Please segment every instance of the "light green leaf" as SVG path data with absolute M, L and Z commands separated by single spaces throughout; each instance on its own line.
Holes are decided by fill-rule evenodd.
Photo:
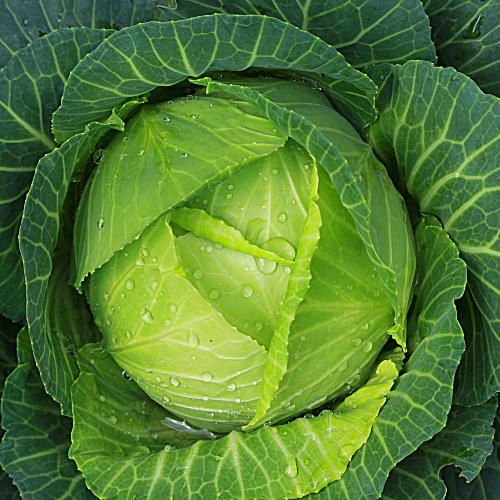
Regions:
M 201 238 L 207 239 L 214 243 L 224 246 L 229 249 L 250 255 L 254 257 L 289 266 L 293 265 L 293 261 L 285 258 L 276 253 L 262 248 L 247 241 L 243 235 L 238 230 L 224 222 L 223 220 L 214 218 L 201 209 L 183 207 L 173 210 L 170 214 L 170 220 L 184 229 L 191 232 Z
M 158 419 L 145 404 L 137 406 L 145 411 L 141 415 L 129 408 L 137 398 L 132 384 L 128 386 L 130 397 L 123 393 L 129 382 L 120 383 L 120 402 L 115 406 L 116 395 L 113 388 L 103 377 L 111 372 L 96 370 L 91 373 L 83 372 L 74 384 L 75 424 L 71 454 L 86 477 L 89 487 L 101 498 L 131 499 L 135 497 L 212 498 L 296 498 L 312 490 L 316 490 L 341 476 L 353 454 L 367 439 L 373 422 L 398 372 L 391 361 L 383 361 L 367 384 L 351 395 L 333 411 L 326 410 L 318 417 L 297 419 L 289 424 L 275 427 L 265 426 L 250 434 L 234 432 L 214 441 L 200 441 L 193 446 L 177 449 L 170 447 L 167 434 L 150 435 L 150 431 L 138 433 L 133 423 L 135 414 L 145 421 L 141 428 L 158 425 Z M 138 443 L 147 443 L 146 449 Z M 114 416 L 113 422 L 110 429 L 110 419 Z
M 267 356 L 259 400 L 256 414 L 246 428 L 251 429 L 265 422 L 273 398 L 287 370 L 289 353 L 288 345 L 291 326 L 295 319 L 298 308 L 310 286 L 311 276 L 311 260 L 317 248 L 320 237 L 320 228 L 322 223 L 321 214 L 317 203 L 318 197 L 318 173 L 316 164 L 313 160 L 309 199 L 304 227 L 297 246 L 297 251 L 294 263 L 292 267 L 282 307 L 279 311 L 280 316 L 272 337 Z
M 37 160 L 54 147 L 50 126 L 51 116 L 59 104 L 65 82 L 70 72 L 87 53 L 92 50 L 110 34 L 110 30 L 74 29 L 64 29 L 42 38 L 15 54 L 0 73 L 0 159 L 0 312 L 17 321 L 25 318 L 25 293 L 24 278 L 17 237 L 26 193 L 29 188 Z M 8 29 L 0 20 L 0 30 Z
M 355 68 L 363 67 L 384 62 L 400 63 L 413 59 L 435 60 L 435 52 L 430 36 L 429 24 L 424 12 L 420 0 L 400 0 L 391 2 L 358 0 L 310 0 L 306 2 L 298 2 L 294 0 L 283 0 L 279 2 L 266 0 L 203 0 L 184 0 L 177 2 L 176 8 L 163 8 L 159 20 L 178 20 L 212 13 L 231 14 L 260 14 L 277 18 L 315 35 L 337 48 Z
M 105 118 L 111 110 L 131 97 L 143 94 L 158 86 L 173 85 L 190 76 L 198 76 L 211 70 L 223 70 L 238 71 L 252 67 L 309 72 L 311 79 L 322 74 L 331 80 L 331 90 L 336 95 L 335 104 L 362 128 L 376 118 L 373 103 L 375 86 L 368 77 L 350 67 L 335 49 L 314 36 L 275 19 L 258 16 L 203 16 L 192 19 L 170 23 L 148 23 L 124 29 L 113 35 L 86 59 L 72 74 L 66 86 L 62 106 L 53 117 L 53 128 L 57 140 L 61 141 L 81 131 L 88 122 Z M 148 58 L 141 57 L 139 47 L 147 47 Z
M 469 483 L 478 476 L 486 459 L 493 449 L 492 443 L 494 432 L 492 424 L 496 414 L 497 406 L 497 399 L 493 399 L 483 405 L 475 407 L 453 407 L 448 417 L 446 427 L 431 440 L 425 443 L 416 451 L 405 459 L 392 470 L 385 486 L 382 498 L 386 500 L 392 499 L 397 500 L 412 499 L 419 500 L 445 498 L 446 492 L 446 486 L 439 476 L 442 468 L 448 465 L 454 465 L 461 469 L 460 475 Z
M 485 92 L 500 96 L 500 60 L 499 56 L 500 46 L 500 2 L 496 0 L 463 0 L 458 3 L 453 3 L 448 0 L 423 0 L 424 8 L 430 19 L 432 30 L 432 37 L 436 46 L 439 64 L 443 66 L 450 66 L 472 78 L 481 88 Z
M 69 498 L 77 500 L 95 498 L 85 485 L 81 474 L 67 455 L 70 442 L 71 420 L 60 415 L 58 405 L 46 394 L 34 364 L 29 362 L 18 366 L 8 377 L 2 397 L 2 425 L 6 432 L 0 446 L 0 462 L 10 476 L 24 498 L 29 500 Z M 2 490 L 3 496 L 6 490 Z
M 129 25 L 152 20 L 159 14 L 153 0 L 135 0 L 131 2 L 124 2 L 120 0 L 109 0 L 105 2 L 97 0 L 32 0 L 28 1 L 10 0 L 0 0 L 0 67 L 4 65 L 14 53 L 25 46 L 54 31 L 69 27 L 110 28 L 118 29 Z
M 500 100 L 493 96 L 483 94 L 472 80 L 450 68 L 435 68 L 426 62 L 410 62 L 393 70 L 393 74 L 382 90 L 379 99 L 381 111 L 380 118 L 370 129 L 370 140 L 378 154 L 389 164 L 395 164 L 405 182 L 408 192 L 418 201 L 421 211 L 436 215 L 456 244 L 468 266 L 468 288 L 470 296 L 467 307 L 472 304 L 477 311 L 468 314 L 476 323 L 468 335 L 469 344 L 457 380 L 456 403 L 467 405 L 477 405 L 487 400 L 500 389 L 500 241 L 498 237 L 500 229 L 498 199 L 500 192 Z
M 207 77 L 194 82 L 207 86 L 207 92 L 225 91 L 249 102 L 307 150 L 328 173 L 339 194 L 342 204 L 349 212 L 364 243 L 395 312 L 394 325 L 390 332 L 399 344 L 404 347 L 406 338 L 406 315 L 409 305 L 415 262 L 413 237 L 404 202 L 393 186 L 383 167 L 376 159 L 368 145 L 364 144 L 351 125 L 330 107 L 327 114 L 323 106 L 311 113 L 312 107 L 295 103 L 296 94 L 301 95 L 303 100 L 315 99 L 315 91 L 301 83 L 286 82 L 281 85 L 274 80 L 254 83 L 250 81 L 220 82 Z
M 127 125 L 123 133 L 116 135 L 106 149 L 92 178 L 87 184 L 75 220 L 72 273 L 72 283 L 79 289 L 84 278 L 107 262 L 113 254 L 135 238 L 155 219 L 197 193 L 217 183 L 239 168 L 257 158 L 268 154 L 284 144 L 286 137 L 268 120 L 256 113 L 248 103 L 219 98 L 195 97 L 190 99 L 143 106 L 139 112 Z
M 166 218 L 162 217 L 146 229 L 139 238 L 114 255 L 112 259 L 90 277 L 87 293 L 91 311 L 103 336 L 105 347 L 119 366 L 126 371 L 151 398 L 177 415 L 198 426 L 221 432 L 226 432 L 246 424 L 255 413 L 266 356 L 265 348 L 232 326 L 217 309 L 204 298 L 186 276 L 177 252 L 175 239 Z
M 416 294 L 421 300 L 415 307 L 415 314 L 418 318 L 417 331 L 411 331 L 411 336 L 415 335 L 421 340 L 404 366 L 404 370 L 384 407 L 377 418 L 370 437 L 365 445 L 354 457 L 341 480 L 329 486 L 314 497 L 320 499 L 374 499 L 380 496 L 390 471 L 399 462 L 444 427 L 451 405 L 455 372 L 464 348 L 463 335 L 456 317 L 455 300 L 462 295 L 466 281 L 466 265 L 458 256 L 458 251 L 451 240 L 434 219 L 430 219 L 419 226 L 416 233 L 418 269 Z

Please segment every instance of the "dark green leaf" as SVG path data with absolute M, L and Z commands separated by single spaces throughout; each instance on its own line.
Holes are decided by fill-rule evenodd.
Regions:
M 95 498 L 85 487 L 82 475 L 78 472 L 75 465 L 66 455 L 70 444 L 71 420 L 60 415 L 58 406 L 45 392 L 35 366 L 30 362 L 18 366 L 7 379 L 2 399 L 2 425 L 6 431 L 0 446 L 0 462 L 11 477 L 25 499 L 40 500 L 49 499 L 70 498 L 78 500 Z
M 469 76 L 486 92 L 500 96 L 500 0 L 461 0 L 457 2 L 449 0 L 424 0 L 424 7 L 430 19 L 432 30 L 432 37 L 435 43 L 440 65 L 453 67 L 459 71 Z
M 231 70 L 240 71 L 249 67 L 283 69 L 306 72 L 313 78 L 323 74 L 332 80 L 331 89 L 334 93 L 337 106 L 355 123 L 361 128 L 372 122 L 375 116 L 373 101 L 375 86 L 367 76 L 351 68 L 336 50 L 312 35 L 275 19 L 258 16 L 235 16 L 215 15 L 200 17 L 172 23 L 148 23 L 128 28 L 114 34 L 79 65 L 71 75 L 65 88 L 63 103 L 53 117 L 53 129 L 57 140 L 61 141 L 81 131 L 89 121 L 105 119 L 113 108 L 123 103 L 131 97 L 141 95 L 159 86 L 174 85 L 189 76 L 197 76 L 209 71 Z
M 429 24 L 422 7 L 420 0 L 400 0 L 389 2 L 374 0 L 312 0 L 305 2 L 298 2 L 294 0 L 283 0 L 279 2 L 266 0 L 203 0 L 184 0 L 177 2 L 176 8 L 163 8 L 159 20 L 178 20 L 212 13 L 231 14 L 261 14 L 277 18 L 315 35 L 337 48 L 353 66 L 358 68 L 385 62 L 400 63 L 413 59 L 435 60 L 435 51 L 430 36 Z
M 440 469 L 448 465 L 454 465 L 461 469 L 460 476 L 469 482 L 477 477 L 486 459 L 493 449 L 492 443 L 494 431 L 492 424 L 496 414 L 497 401 L 495 397 L 489 402 L 477 407 L 453 407 L 448 417 L 446 427 L 431 440 L 423 444 L 419 449 L 396 466 L 391 472 L 383 494 L 383 500 L 393 499 L 397 500 L 412 499 L 419 500 L 444 498 L 446 491 L 446 486 L 439 477 Z
M 498 237 L 500 226 L 500 207 L 498 203 L 500 192 L 500 100 L 492 95 L 483 94 L 473 81 L 451 68 L 435 68 L 427 62 L 410 62 L 393 70 L 393 75 L 386 83 L 380 93 L 379 102 L 381 114 L 370 130 L 371 143 L 387 165 L 395 161 L 410 194 L 418 201 L 421 211 L 437 216 L 448 233 L 456 243 L 468 267 L 468 297 L 466 307 L 472 310 L 465 325 L 468 330 L 467 340 L 471 340 L 457 379 L 456 404 L 477 405 L 484 402 L 500 389 L 500 241 Z
M 29 188 L 37 160 L 54 147 L 50 126 L 50 119 L 60 100 L 67 76 L 82 57 L 97 46 L 111 32 L 107 30 L 96 30 L 82 28 L 60 30 L 40 39 L 14 55 L 0 73 L 0 171 L 0 275 L 0 311 L 13 320 L 19 321 L 25 317 L 25 293 L 24 278 L 17 237 L 26 192 Z
M 104 2 L 99 0 L 0 0 L 0 67 L 4 65 L 16 51 L 57 29 L 71 27 L 108 28 L 118 29 L 130 25 L 151 20 L 158 14 L 154 0 L 108 0 Z

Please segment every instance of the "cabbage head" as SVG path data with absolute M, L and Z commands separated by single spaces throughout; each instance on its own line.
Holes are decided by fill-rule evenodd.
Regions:
M 0 375 L 2 423 L 0 490 L 29 499 L 200 500 L 319 498 L 341 500 L 471 498 L 480 490 L 486 500 L 495 498 L 499 466 L 494 436 L 500 386 L 499 101 L 497 79 L 500 22 L 494 0 L 472 0 L 458 10 L 435 0 L 310 0 L 302 2 L 254 0 L 192 0 L 26 1 L 0 0 Z

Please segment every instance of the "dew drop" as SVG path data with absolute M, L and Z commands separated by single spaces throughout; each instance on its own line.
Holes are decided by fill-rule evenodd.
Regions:
M 213 378 L 213 376 L 210 372 L 206 372 L 202 374 L 202 380 L 206 382 L 210 382 Z
M 190 346 L 195 347 L 198 345 L 199 345 L 199 338 L 194 332 L 190 331 L 188 339 L 188 342 Z
M 236 385 L 233 383 L 231 383 L 227 385 L 227 390 L 231 392 L 235 390 L 236 389 Z
M 135 283 L 132 279 L 128 279 L 125 285 L 128 290 L 130 290 L 134 289 L 135 285 Z
M 255 327 L 257 331 L 261 331 L 263 328 L 263 323 L 260 321 L 256 321 L 255 323 Z
M 188 153 L 184 152 L 185 153 L 181 153 L 181 156 L 180 154 L 181 159 L 186 159 L 188 157 Z
M 272 173 L 273 175 L 277 175 L 278 174 L 278 170 L 276 169 L 272 169 Z
M 281 212 L 278 216 L 278 222 L 282 222 L 280 223 L 286 222 L 287 218 L 288 218 L 285 212 Z
M 194 113 L 192 114 L 191 115 L 191 119 L 193 119 L 193 120 L 198 118 L 198 115 Z
M 129 374 L 124 370 L 122 371 L 122 375 L 126 380 L 130 380 L 131 378 Z
M 226 200 L 227 198 L 228 200 L 232 199 L 233 195 L 230 193 L 229 192 L 226 196 Z
M 261 258 L 256 258 L 256 264 L 259 271 L 263 274 L 271 274 L 275 271 L 277 267 L 277 263 L 276 262 Z
M 291 478 L 295 478 L 297 475 L 297 466 L 296 459 L 293 457 L 289 457 L 289 459 L 287 467 L 285 471 L 286 476 L 290 477 Z
M 362 330 L 368 330 L 369 326 L 369 324 L 368 323 L 364 323 L 361 327 Z
M 233 184 L 229 184 L 227 187 L 228 190 L 234 190 L 234 186 Z
M 154 319 L 152 314 L 150 310 L 147 308 L 145 308 L 141 313 L 141 318 L 145 323 L 149 323 L 149 324 L 153 323 Z
M 163 117 L 162 121 L 164 122 L 162 123 L 166 123 L 170 122 L 170 118 L 168 116 L 164 116 L 166 117 Z
M 201 280 L 203 277 L 203 272 L 200 270 L 196 270 L 193 275 L 196 280 Z
M 347 368 L 347 364 L 348 363 L 344 362 L 340 364 L 338 368 L 338 371 L 343 371 Z
M 245 298 L 249 298 L 253 295 L 254 291 L 252 287 L 249 285 L 245 285 L 244 287 L 243 285 L 242 293 Z
M 361 339 L 356 337 L 356 339 L 355 337 L 352 341 L 354 345 L 359 346 L 361 343 Z
M 165 395 L 164 397 L 163 395 L 163 399 L 162 397 L 164 403 L 168 403 L 170 402 L 170 398 L 169 397 Z
M 115 425 L 117 423 L 117 419 L 116 416 L 112 416 L 114 415 L 110 416 L 109 420 L 112 425 Z
M 172 376 L 170 379 L 170 383 L 175 387 L 178 387 L 180 383 L 178 379 L 177 378 Z
M 145 152 L 146 151 L 141 149 L 138 154 L 139 157 L 142 157 L 144 154 Z
M 120 154 L 120 155 L 119 159 L 122 160 L 127 157 L 127 153 L 124 153 Z
M 173 304 L 170 304 L 168 308 L 169 308 L 170 312 L 175 313 L 177 310 L 177 305 L 172 303 Z
M 220 298 L 221 294 L 220 291 L 216 288 L 214 288 L 209 291 L 208 296 L 210 300 L 216 300 Z
M 97 227 L 99 230 L 103 228 L 104 224 L 104 219 L 102 218 L 100 218 L 97 223 Z
M 206 247 L 207 254 L 208 253 L 212 253 L 213 251 L 213 247 L 209 245 L 209 246 Z
M 153 290 L 157 288 L 159 284 L 160 283 L 156 280 L 153 280 L 151 283 L 151 287 Z
M 366 352 L 370 352 L 372 348 L 372 342 L 370 341 L 368 341 L 364 343 L 363 347 L 363 351 Z
M 102 394 L 101 396 L 100 394 L 99 399 L 101 402 L 105 402 L 106 400 L 104 396 Z

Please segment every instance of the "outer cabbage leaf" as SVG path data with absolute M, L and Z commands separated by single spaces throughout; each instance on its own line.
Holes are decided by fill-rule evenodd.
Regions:
M 456 243 L 468 267 L 468 288 L 471 300 L 467 299 L 467 307 L 474 306 L 469 318 L 477 323 L 466 330 L 467 350 L 460 366 L 456 384 L 456 403 L 467 405 L 476 405 L 484 402 L 500 389 L 500 208 L 498 201 L 500 190 L 500 100 L 493 96 L 483 94 L 472 80 L 450 68 L 435 68 L 427 62 L 410 62 L 400 67 L 394 67 L 392 77 L 388 79 L 379 96 L 380 117 L 370 130 L 370 141 L 385 163 L 395 165 L 404 181 L 409 194 L 416 198 L 422 211 L 433 214 L 439 218 L 444 228 Z
M 18 50 L 55 30 L 71 27 L 108 28 L 118 28 L 154 19 L 158 12 L 153 0 L 135 0 L 128 2 L 120 0 L 109 0 L 105 2 L 94 0 L 0 0 L 0 67 L 4 65 L 13 54 Z
M 140 497 L 163 498 L 295 498 L 320 488 L 341 476 L 354 452 L 365 442 L 378 412 L 398 373 L 391 360 L 383 360 L 367 383 L 345 399 L 334 411 L 326 410 L 316 417 L 297 419 L 283 426 L 265 426 L 251 433 L 233 432 L 216 440 L 203 440 L 187 447 L 169 440 L 168 424 L 173 424 L 165 411 L 165 424 L 159 421 L 158 412 L 160 408 L 147 398 L 137 404 L 137 388 L 132 381 L 125 381 L 119 374 L 119 369 L 102 348 L 100 353 L 82 353 L 91 356 L 82 373 L 73 386 L 74 416 L 73 442 L 70 453 L 86 476 L 87 483 L 100 498 L 116 498 L 120 499 Z M 110 380 L 117 380 L 118 395 Z
M 433 500 L 437 498 L 445 498 L 447 487 L 439 476 L 442 468 L 448 465 L 454 465 L 461 469 L 460 476 L 469 483 L 477 477 L 486 459 L 493 451 L 492 441 L 494 433 L 492 423 L 495 417 L 497 408 L 497 400 L 494 398 L 483 405 L 474 407 L 453 407 L 448 417 L 446 427 L 431 440 L 423 444 L 419 449 L 396 466 L 391 472 L 383 493 L 383 499 L 393 499 L 397 500 L 410 499 Z
M 73 498 L 78 500 L 95 498 L 85 485 L 83 477 L 67 455 L 70 442 L 71 420 L 60 415 L 58 406 L 45 392 L 29 349 L 29 339 L 27 330 L 23 329 L 20 334 L 18 355 L 20 363 L 7 379 L 2 398 L 2 425 L 6 433 L 0 445 L 0 462 L 10 476 L 22 495 L 26 499 L 38 500 L 42 498 Z M 6 491 L 2 489 L 2 498 Z
M 466 265 L 459 257 L 455 245 L 435 220 L 429 218 L 420 224 L 416 232 L 417 252 L 417 281 L 416 294 L 419 300 L 413 309 L 418 321 L 408 325 L 412 327 L 411 336 L 415 335 L 421 340 L 403 367 L 403 371 L 390 394 L 387 402 L 376 419 L 371 435 L 364 447 L 355 455 L 343 477 L 320 492 L 316 497 L 323 499 L 374 499 L 380 496 L 389 473 L 397 463 L 410 454 L 444 427 L 451 405 L 455 372 L 464 348 L 463 334 L 458 322 L 454 301 L 463 294 L 466 281 Z
M 183 0 L 161 10 L 159 20 L 178 20 L 212 13 L 231 14 L 260 14 L 277 18 L 317 36 L 332 45 L 344 55 L 351 65 L 357 68 L 369 66 L 385 62 L 396 63 L 414 59 L 435 60 L 435 51 L 430 36 L 430 28 L 420 0 L 401 0 L 390 2 L 383 2 L 375 0 L 312 0 L 305 2 L 298 2 L 294 0 L 284 0 L 277 2 L 266 0 L 203 0 Z
M 339 109 L 361 128 L 375 119 L 374 98 L 375 86 L 367 76 L 350 67 L 335 49 L 311 34 L 272 18 L 252 16 L 211 15 L 182 21 L 163 23 L 152 22 L 127 28 L 113 35 L 78 66 L 68 80 L 60 109 L 53 116 L 53 129 L 57 140 L 61 141 L 83 130 L 86 122 L 104 119 L 113 108 L 134 96 L 143 94 L 158 86 L 173 85 L 190 76 L 198 76 L 209 71 L 239 71 L 252 67 L 306 72 L 313 78 L 327 77 L 329 88 Z
M 481 88 L 485 92 L 500 96 L 500 2 L 496 0 L 462 0 L 458 1 L 444 0 L 423 0 L 424 7 L 431 21 L 432 35 L 438 55 L 439 65 L 450 66 L 472 78 Z
M 451 500 L 489 500 L 497 495 L 498 491 L 498 480 L 500 473 L 500 416 L 497 411 L 495 422 L 495 431 L 494 448 L 493 452 L 487 459 L 479 475 L 471 482 L 467 483 L 465 478 L 461 478 L 457 473 L 456 469 L 450 467 L 443 470 L 442 475 L 445 481 L 447 489 L 447 497 Z
M 65 414 L 71 415 L 70 387 L 77 372 L 73 351 L 94 337 L 90 327 L 87 309 L 75 313 L 75 309 L 81 308 L 84 301 L 67 283 L 68 256 L 60 255 L 58 261 L 54 260 L 54 252 L 61 233 L 66 238 L 65 231 L 60 231 L 63 221 L 63 213 L 68 192 L 74 174 L 82 175 L 100 139 L 111 130 L 123 128 L 123 122 L 118 115 L 126 116 L 139 103 L 131 101 L 112 116 L 108 123 L 93 123 L 88 126 L 86 133 L 76 136 L 44 157 L 38 164 L 30 191 L 27 196 L 19 237 L 21 251 L 26 279 L 27 294 L 26 311 L 33 352 L 44 386 L 61 405 Z M 55 266 L 57 271 L 52 275 Z
M 77 29 L 64 29 L 41 38 L 14 55 L 0 73 L 0 169 L 0 312 L 17 322 L 25 317 L 25 285 L 17 237 L 26 193 L 30 186 L 34 168 L 39 158 L 54 148 L 50 126 L 51 115 L 58 106 L 68 74 L 84 56 L 102 42 L 111 32 L 111 30 Z M 0 16 L 5 12 L 0 9 Z

